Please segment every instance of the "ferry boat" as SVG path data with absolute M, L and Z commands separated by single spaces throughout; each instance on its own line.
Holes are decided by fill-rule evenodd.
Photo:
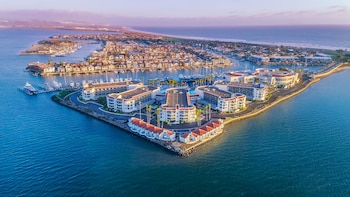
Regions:
M 22 91 L 29 95 L 34 95 L 38 94 L 38 90 L 35 89 L 31 84 L 27 82 L 23 88 L 21 88 Z

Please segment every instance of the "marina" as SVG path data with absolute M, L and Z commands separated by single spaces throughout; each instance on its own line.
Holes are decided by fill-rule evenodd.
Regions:
M 29 95 L 35 95 L 47 93 L 63 91 L 77 91 L 81 89 L 80 83 L 78 83 L 70 82 L 69 85 L 66 85 L 62 86 L 62 84 L 57 82 L 58 81 L 53 81 L 53 83 L 52 84 L 46 83 L 43 85 L 38 85 L 34 87 L 33 85 L 27 82 L 23 87 L 18 87 L 18 90 L 23 92 Z

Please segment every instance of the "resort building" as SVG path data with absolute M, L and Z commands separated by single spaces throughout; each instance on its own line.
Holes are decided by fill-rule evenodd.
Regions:
M 132 131 L 141 135 L 145 136 L 150 139 L 155 139 L 163 141 L 175 141 L 176 139 L 176 133 L 172 131 L 155 126 L 144 121 L 140 119 L 133 117 L 129 119 L 128 124 L 128 125 L 131 130 Z
M 153 102 L 157 91 L 160 89 L 152 86 L 141 86 L 134 89 L 126 91 L 119 93 L 115 93 L 109 94 L 106 96 L 107 100 L 107 105 L 110 110 L 127 113 L 129 113 L 140 109 L 140 107 L 144 106 L 149 103 Z
M 142 83 L 137 81 L 125 80 L 126 81 L 111 82 L 107 82 L 97 83 L 99 82 L 93 83 L 83 83 L 83 88 L 81 91 L 81 95 L 83 100 L 96 100 L 100 97 L 104 97 L 112 93 L 117 93 L 129 90 L 143 85 Z
M 219 119 L 216 119 L 212 120 L 206 124 L 198 128 L 193 131 L 185 133 L 179 136 L 179 141 L 186 144 L 190 144 L 202 141 L 208 140 L 216 136 L 221 133 L 222 133 L 224 127 L 223 120 Z
M 212 86 L 200 86 L 202 87 L 197 87 L 195 91 L 204 101 L 210 104 L 211 104 L 211 108 L 217 110 L 221 112 L 237 112 L 245 108 L 246 104 L 246 97 L 244 94 L 238 93 L 233 94 L 233 93 L 219 89 L 219 88 Z
M 170 122 L 171 124 L 190 123 L 195 122 L 196 120 L 196 107 L 190 104 L 190 97 L 189 93 L 186 89 L 178 88 L 171 88 L 166 91 L 166 103 L 162 105 L 161 106 L 160 116 L 160 120 L 166 122 Z

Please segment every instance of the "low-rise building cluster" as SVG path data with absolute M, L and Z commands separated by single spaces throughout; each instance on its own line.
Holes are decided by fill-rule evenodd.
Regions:
M 223 120 L 219 119 L 214 119 L 196 129 L 190 132 L 187 132 L 179 136 L 179 141 L 186 144 L 191 144 L 193 143 L 205 141 L 211 139 L 219 134 L 223 132 L 224 125 Z
M 50 67 L 53 69 L 36 69 L 35 71 L 42 75 L 49 75 L 69 73 L 72 74 L 80 74 L 106 72 L 144 71 L 165 70 L 165 69 L 172 70 L 191 68 L 196 68 L 204 66 L 217 67 L 222 67 L 232 65 L 231 60 L 226 57 L 211 53 L 205 50 L 196 48 L 184 42 L 172 42 L 160 36 L 138 33 L 125 33 L 121 34 L 110 34 L 82 35 L 64 35 L 54 36 L 54 38 L 69 39 L 81 39 L 85 40 L 92 39 L 99 41 L 103 43 L 103 49 L 95 52 L 90 55 L 85 62 L 73 63 L 62 62 L 58 63 L 47 63 L 46 67 Z M 34 67 L 28 66 L 28 69 L 32 71 Z
M 163 141 L 175 141 L 176 139 L 176 133 L 167 129 L 161 128 L 148 123 L 140 119 L 133 117 L 129 119 L 128 124 L 129 128 L 134 132 L 144 136 L 150 139 L 155 139 Z

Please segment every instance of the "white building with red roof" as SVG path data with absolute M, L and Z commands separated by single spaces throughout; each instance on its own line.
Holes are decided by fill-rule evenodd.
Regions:
M 193 131 L 182 134 L 179 138 L 179 141 L 186 144 L 189 144 L 198 142 L 208 140 L 216 136 L 221 133 L 222 133 L 224 126 L 223 120 L 219 119 L 215 119 L 198 128 Z
M 141 135 L 145 136 L 150 139 L 156 139 L 164 141 L 175 141 L 176 137 L 176 133 L 167 129 L 161 128 L 154 125 L 148 123 L 140 119 L 133 117 L 129 119 L 128 125 L 131 130 L 132 131 Z

